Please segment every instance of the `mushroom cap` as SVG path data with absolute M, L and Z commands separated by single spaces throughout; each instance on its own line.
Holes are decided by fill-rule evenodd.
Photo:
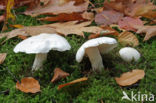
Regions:
M 77 62 L 81 62 L 85 54 L 85 50 L 88 48 L 89 49 L 91 47 L 98 47 L 100 53 L 103 54 L 107 53 L 113 49 L 117 46 L 117 42 L 116 39 L 108 37 L 99 37 L 101 38 L 92 39 L 87 41 L 81 46 L 77 52 L 76 56 L 76 60 Z
M 140 56 L 140 54 L 136 49 L 129 47 L 125 47 L 121 49 L 120 49 L 119 53 L 121 58 L 125 61 L 127 62 L 131 62 L 133 59 L 135 62 L 139 60 Z
M 42 34 L 28 38 L 29 39 L 24 40 L 15 46 L 17 47 L 14 48 L 14 52 L 16 53 L 20 52 L 24 52 L 28 54 L 29 54 L 36 53 L 34 54 L 41 53 L 47 53 L 51 50 L 63 51 L 70 50 L 71 48 L 70 44 L 68 42 L 65 38 L 61 36 L 56 34 L 52 34 L 42 33 Z

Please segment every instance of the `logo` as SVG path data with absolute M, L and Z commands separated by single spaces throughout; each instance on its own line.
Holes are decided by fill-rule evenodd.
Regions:
M 151 93 L 146 94 L 142 94 L 141 92 L 136 93 L 136 94 L 132 91 L 131 90 L 131 94 L 129 97 L 125 91 L 123 91 L 123 95 L 122 100 L 124 100 L 125 99 L 133 102 L 134 101 L 151 101 L 151 102 L 155 100 L 155 95 Z

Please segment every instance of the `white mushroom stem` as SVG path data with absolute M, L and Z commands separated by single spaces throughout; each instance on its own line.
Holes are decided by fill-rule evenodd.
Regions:
M 87 54 L 90 60 L 92 67 L 93 71 L 95 71 L 99 72 L 103 69 L 101 68 L 105 68 L 104 67 L 101 55 L 100 54 L 99 49 L 96 47 L 90 47 L 92 48 L 87 48 L 86 50 L 86 54 Z
M 39 53 L 37 54 L 36 54 L 34 62 L 32 67 L 32 71 L 35 71 L 42 68 L 43 66 L 44 61 L 47 59 L 47 53 Z

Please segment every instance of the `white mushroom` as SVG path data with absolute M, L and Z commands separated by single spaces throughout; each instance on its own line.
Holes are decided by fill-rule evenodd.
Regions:
M 70 50 L 71 48 L 71 47 L 67 40 L 63 37 L 59 35 L 55 34 L 50 34 L 42 33 L 42 34 L 28 38 L 29 39 L 24 40 L 18 44 L 17 45 L 14 49 L 15 54 L 16 53 L 20 52 L 24 52 L 28 54 L 36 54 L 36 55 L 32 68 L 33 71 L 37 70 L 41 68 L 42 68 L 43 64 L 43 63 L 47 58 L 47 53 L 51 50 L 63 51 Z
M 125 47 L 121 49 L 120 49 L 119 53 L 122 59 L 127 62 L 131 62 L 133 59 L 136 63 L 138 61 L 140 57 L 140 53 L 135 49 L 130 47 Z
M 102 58 L 100 54 L 100 53 L 103 54 L 107 53 L 117 46 L 117 42 L 114 38 L 106 37 L 102 37 L 98 38 L 89 40 L 82 45 L 77 52 L 76 56 L 76 60 L 77 62 L 81 62 L 85 54 L 89 57 L 92 67 L 93 70 L 99 72 L 103 69 L 101 68 L 104 68 Z

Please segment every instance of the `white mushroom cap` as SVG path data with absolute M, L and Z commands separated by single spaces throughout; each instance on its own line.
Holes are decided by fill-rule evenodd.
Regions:
M 106 37 L 102 37 L 98 38 L 89 40 L 82 45 L 77 52 L 76 57 L 77 62 L 81 62 L 86 52 L 85 52 L 87 48 L 96 47 L 98 47 L 100 53 L 104 54 L 107 53 L 117 46 L 117 42 L 114 38 Z
M 25 52 L 25 53 L 29 54 L 36 53 L 34 54 L 41 53 L 47 53 L 51 50 L 63 51 L 70 50 L 71 48 L 71 47 L 65 38 L 61 36 L 56 34 L 52 34 L 42 33 L 42 34 L 28 38 L 29 39 L 24 40 L 17 45 L 14 49 L 15 54 L 16 53 L 21 52 Z
M 136 49 L 129 47 L 125 47 L 121 49 L 120 49 L 119 53 L 122 59 L 127 62 L 131 62 L 133 59 L 135 62 L 139 60 L 140 56 L 140 54 Z

